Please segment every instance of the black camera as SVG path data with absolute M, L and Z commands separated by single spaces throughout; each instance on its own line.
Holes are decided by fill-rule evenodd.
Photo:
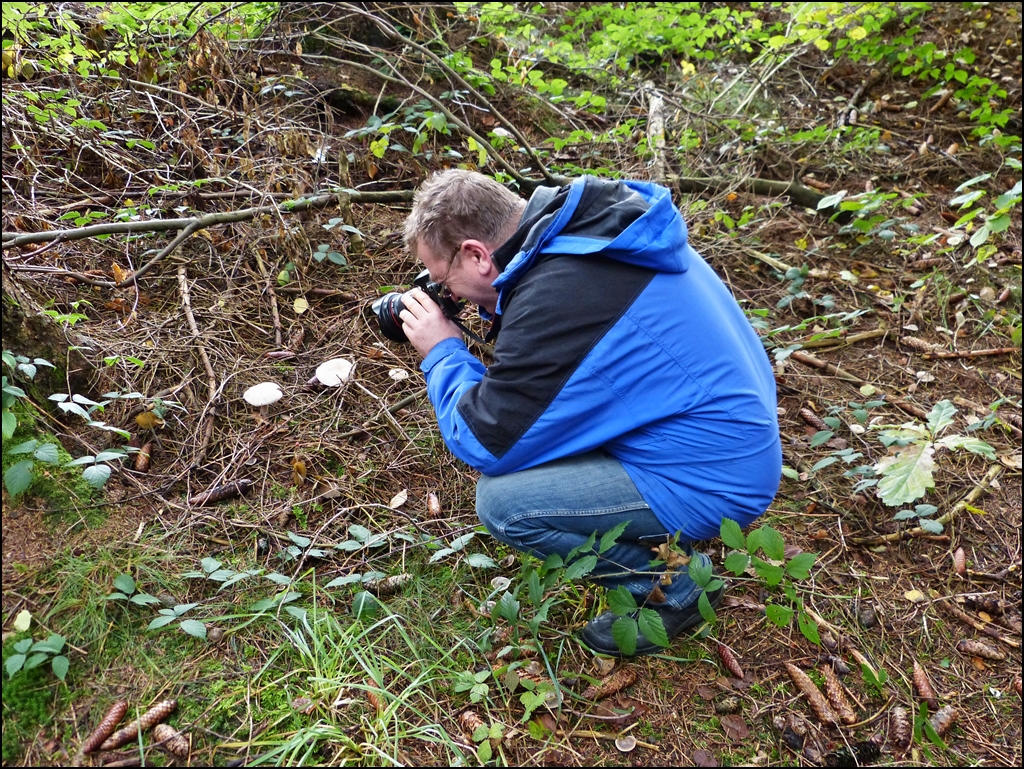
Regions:
M 371 309 L 377 316 L 381 331 L 386 338 L 396 342 L 406 342 L 409 340 L 403 330 L 400 314 L 405 307 L 402 301 L 404 293 L 390 292 L 373 303 Z M 456 320 L 462 309 L 462 304 L 454 301 L 446 292 L 443 286 L 430 280 L 429 270 L 423 270 L 415 278 L 414 285 L 424 291 L 441 309 L 444 315 L 451 320 Z

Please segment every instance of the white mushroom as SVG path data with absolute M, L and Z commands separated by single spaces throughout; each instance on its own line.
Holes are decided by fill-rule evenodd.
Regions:
M 351 378 L 354 367 L 354 363 L 348 359 L 340 358 L 335 358 L 320 364 L 316 371 L 316 379 L 323 385 L 330 387 L 338 386 Z
M 277 384 L 273 382 L 265 382 L 253 386 L 246 390 L 242 398 L 251 405 L 259 407 L 259 412 L 261 420 L 266 420 L 268 415 L 268 409 L 269 405 L 275 403 L 284 395 Z

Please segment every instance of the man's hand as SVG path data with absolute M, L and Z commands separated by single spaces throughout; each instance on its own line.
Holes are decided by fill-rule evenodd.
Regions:
M 448 338 L 461 338 L 461 331 L 443 313 L 441 309 L 422 289 L 417 288 L 403 296 L 402 303 L 405 308 L 399 316 L 403 323 L 403 330 L 410 341 L 423 359 L 435 345 Z

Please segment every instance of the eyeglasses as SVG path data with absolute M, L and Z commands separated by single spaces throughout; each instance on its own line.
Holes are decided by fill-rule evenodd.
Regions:
M 442 287 L 444 296 L 450 297 L 451 292 L 447 285 L 450 274 L 455 265 L 455 261 L 461 251 L 463 243 L 462 245 L 461 241 L 452 253 L 447 261 L 447 268 L 445 274 L 439 279 L 434 281 Z

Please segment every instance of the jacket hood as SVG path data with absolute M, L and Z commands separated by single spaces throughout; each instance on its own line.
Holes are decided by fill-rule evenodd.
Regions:
M 493 254 L 502 272 L 493 284 L 500 291 L 513 285 L 539 257 L 549 255 L 582 255 L 599 253 L 605 257 L 658 272 L 675 273 L 685 272 L 696 255 L 688 243 L 687 228 L 667 189 L 649 182 L 604 180 L 589 176 L 574 180 L 569 186 L 561 188 L 539 188 L 531 198 L 515 234 Z

